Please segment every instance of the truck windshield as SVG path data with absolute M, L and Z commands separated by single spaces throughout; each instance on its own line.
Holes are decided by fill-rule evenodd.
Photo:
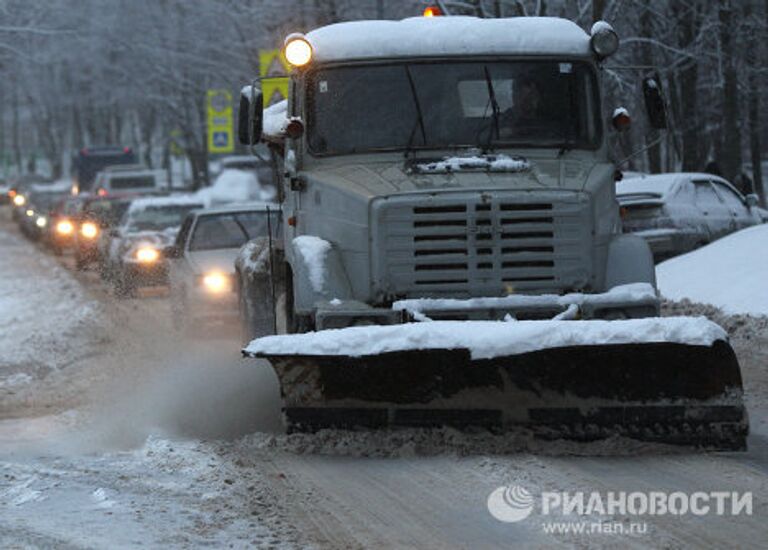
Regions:
M 309 74 L 307 100 L 308 136 L 310 152 L 320 155 L 340 154 L 379 150 L 419 149 L 470 147 L 490 148 L 496 146 L 520 147 L 597 148 L 602 140 L 596 78 L 590 64 L 582 62 L 531 61 L 473 61 L 469 62 L 426 62 L 403 64 L 350 66 L 321 69 Z M 424 133 L 419 126 L 418 107 L 422 112 Z M 408 76 L 409 71 L 413 82 L 412 88 Z M 339 120 L 349 121 L 340 126 Z

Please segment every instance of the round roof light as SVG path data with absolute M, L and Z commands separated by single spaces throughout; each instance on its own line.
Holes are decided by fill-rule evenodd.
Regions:
M 287 37 L 284 44 L 284 52 L 286 60 L 292 65 L 296 67 L 300 67 L 306 65 L 311 61 L 313 53 L 312 47 L 305 37 L 299 33 L 294 33 Z
M 606 58 L 614 54 L 619 49 L 619 37 L 611 25 L 604 21 L 597 21 L 593 26 L 591 30 L 591 46 L 596 55 L 601 58 Z

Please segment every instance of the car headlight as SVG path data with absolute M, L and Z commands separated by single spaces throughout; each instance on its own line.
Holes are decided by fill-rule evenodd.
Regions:
M 74 227 L 72 223 L 68 220 L 62 220 L 57 223 L 56 228 L 57 233 L 64 235 L 70 235 L 74 231 Z
M 99 231 L 95 223 L 91 222 L 86 222 L 82 224 L 80 231 L 82 236 L 88 239 L 94 239 L 97 235 Z
M 157 261 L 160 257 L 160 253 L 156 248 L 149 246 L 143 246 L 138 248 L 135 254 L 136 260 L 142 263 L 153 263 Z
M 41 216 L 36 219 L 36 223 L 37 227 L 41 228 L 45 228 L 47 225 L 47 221 L 46 217 L 42 216 Z
M 206 290 L 212 293 L 217 294 L 229 291 L 231 287 L 230 277 L 220 272 L 213 272 L 205 274 L 202 278 L 202 283 Z
M 26 203 L 26 198 L 21 194 L 17 194 L 13 197 L 13 201 L 14 205 L 19 206 L 24 206 Z
M 35 213 L 34 214 L 34 210 L 31 209 L 27 209 L 26 212 L 26 216 L 31 217 L 33 217 Z

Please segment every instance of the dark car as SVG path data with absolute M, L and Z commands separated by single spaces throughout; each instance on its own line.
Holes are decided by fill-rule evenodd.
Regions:
M 43 241 L 50 247 L 54 254 L 59 255 L 66 249 L 72 248 L 75 244 L 76 236 L 76 223 L 85 198 L 84 196 L 71 196 L 71 195 L 58 201 L 54 206 L 50 213 L 46 231 L 43 237 Z
M 34 185 L 28 192 L 28 199 L 24 213 L 19 220 L 19 225 L 23 233 L 29 238 L 33 240 L 40 240 L 46 233 L 50 222 L 51 212 L 55 207 L 57 203 L 69 194 L 69 189 L 68 185 Z
M 82 149 L 73 157 L 72 168 L 73 184 L 72 188 L 73 194 L 91 191 L 97 174 L 109 166 L 128 164 L 136 164 L 136 156 L 130 147 L 116 146 L 101 146 L 97 147 L 87 147 Z
M 85 269 L 89 264 L 100 261 L 99 252 L 99 239 L 103 232 L 108 231 L 117 224 L 125 213 L 130 203 L 124 199 L 134 198 L 138 195 L 125 194 L 127 195 L 112 195 L 108 197 L 90 196 L 84 199 L 75 220 L 76 233 L 74 243 L 75 263 L 78 270 Z

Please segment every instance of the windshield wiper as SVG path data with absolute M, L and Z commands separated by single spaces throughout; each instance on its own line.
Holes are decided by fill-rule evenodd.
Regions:
M 483 148 L 483 152 L 490 151 L 493 140 L 494 131 L 497 140 L 500 136 L 499 123 L 500 108 L 497 101 L 489 69 L 485 64 L 484 69 L 485 80 L 487 84 L 489 99 L 492 111 L 493 119 L 493 128 L 489 130 L 488 140 L 485 147 Z
M 408 79 L 409 85 L 416 110 L 417 114 L 417 119 L 410 133 L 404 155 L 407 160 L 413 146 L 413 142 L 417 127 L 420 127 L 423 142 L 426 146 L 427 141 L 423 116 L 414 81 L 409 66 L 405 65 L 405 71 Z

